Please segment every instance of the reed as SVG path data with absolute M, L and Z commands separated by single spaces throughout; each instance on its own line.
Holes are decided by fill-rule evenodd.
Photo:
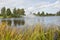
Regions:
M 7 24 L 3 23 L 1 24 L 0 25 L 0 40 L 60 40 L 60 29 L 59 31 L 58 27 L 50 27 L 45 31 L 43 27 L 44 26 L 42 26 L 39 24 L 38 24 L 33 28 L 31 27 L 27 29 L 19 29 L 21 28 L 18 29 L 17 27 L 13 27 L 13 28 L 8 26 Z M 24 31 L 23 32 L 23 30 L 24 30 Z

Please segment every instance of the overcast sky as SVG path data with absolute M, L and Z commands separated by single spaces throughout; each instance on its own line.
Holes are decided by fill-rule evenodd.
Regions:
M 60 0 L 0 0 L 0 9 L 5 6 L 7 8 L 11 8 L 12 9 L 16 7 L 17 8 L 24 8 L 27 14 L 29 13 L 27 12 L 31 12 L 29 11 L 34 12 L 40 11 L 41 12 L 42 11 L 52 13 L 54 13 L 60 10 Z

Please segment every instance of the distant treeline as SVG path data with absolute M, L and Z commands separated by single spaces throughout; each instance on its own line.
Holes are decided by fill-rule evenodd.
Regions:
M 22 7 L 22 9 L 17 8 L 19 9 L 14 8 L 11 12 L 11 9 L 9 8 L 5 9 L 7 8 L 4 7 L 1 9 L 0 18 L 2 17 L 3 18 L 9 18 L 16 17 L 14 18 L 21 17 L 21 15 L 25 15 L 25 11 Z M 43 13 L 37 12 L 38 13 L 33 13 L 34 15 L 39 16 L 60 16 L 60 11 L 57 11 L 59 12 L 52 14 L 54 13 L 44 13 L 44 11 L 41 12 Z
M 19 9 L 14 8 L 11 12 L 11 9 L 9 8 L 6 9 L 4 6 L 1 10 L 0 17 L 5 18 L 17 17 L 20 17 L 20 15 L 26 15 L 24 14 L 25 12 L 23 8 L 21 9 L 17 8 Z
M 59 11 L 55 13 L 44 13 L 44 11 L 41 12 L 43 13 L 37 12 L 38 13 L 33 13 L 34 15 L 39 16 L 60 16 L 60 11 Z

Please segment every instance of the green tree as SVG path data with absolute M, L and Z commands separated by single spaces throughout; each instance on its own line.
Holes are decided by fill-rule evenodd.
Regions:
M 1 10 L 1 15 L 4 17 L 2 18 L 6 18 L 6 8 L 4 6 Z
M 9 7 L 6 12 L 7 16 L 11 16 L 12 13 Z
M 6 11 L 6 8 L 4 6 L 1 10 L 1 14 L 4 15 Z
M 17 9 L 16 12 L 16 14 L 17 12 L 16 17 L 20 17 L 21 13 L 20 15 L 20 9 Z
M 42 11 L 41 16 L 42 16 L 46 15 L 44 13 L 44 11 Z
M 24 9 L 17 9 L 17 14 L 22 15 L 24 15 L 25 12 Z
M 26 15 L 23 13 L 25 13 L 24 9 L 20 9 L 20 14 L 22 15 Z
M 16 8 L 13 9 L 13 14 L 16 14 Z
M 60 11 L 59 12 L 58 10 L 57 15 L 60 16 Z
M 25 13 L 24 9 L 17 9 L 16 12 L 18 17 L 22 16 L 20 15 L 26 15 L 23 13 Z
M 38 12 L 37 15 L 40 16 L 40 12 Z
M 47 16 L 50 14 L 46 13 L 46 17 Z
M 13 10 L 13 17 L 16 17 L 17 15 L 17 11 L 15 7 Z
M 14 8 L 13 11 L 13 16 L 16 17 L 20 17 L 22 15 L 26 15 L 23 13 L 25 13 L 24 9 L 21 9 L 17 8 L 19 9 Z

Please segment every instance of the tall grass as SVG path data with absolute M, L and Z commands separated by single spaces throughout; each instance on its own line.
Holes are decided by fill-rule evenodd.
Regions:
M 13 27 L 8 27 L 8 25 L 4 23 L 0 24 L 0 40 L 60 40 L 60 29 L 59 31 L 58 27 L 52 27 L 54 26 L 47 28 L 49 29 L 45 30 L 44 29 L 41 25 L 37 24 L 34 28 L 31 28 L 31 27 L 27 29 L 22 29 L 14 27 L 12 28 Z

